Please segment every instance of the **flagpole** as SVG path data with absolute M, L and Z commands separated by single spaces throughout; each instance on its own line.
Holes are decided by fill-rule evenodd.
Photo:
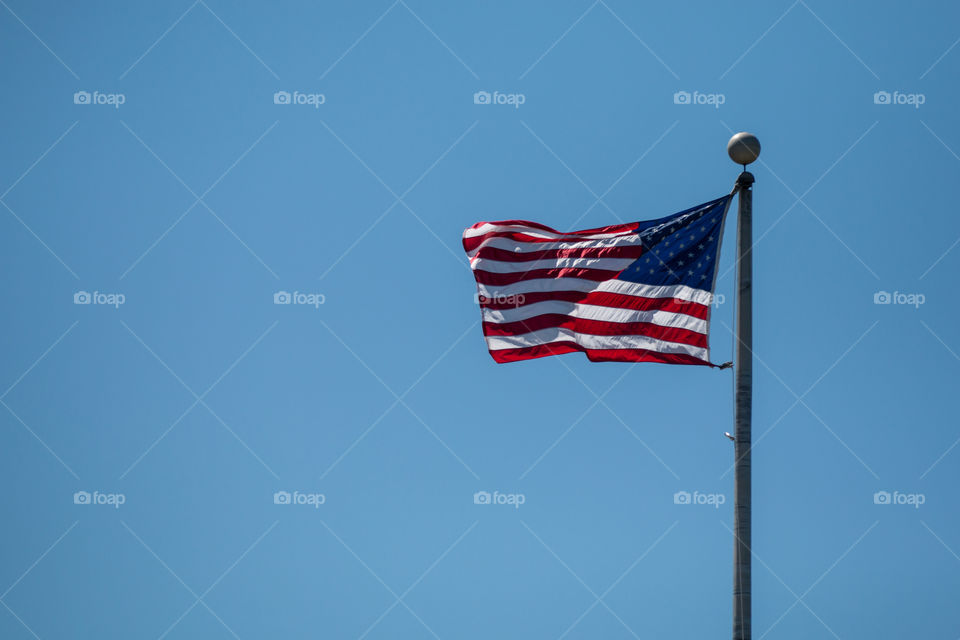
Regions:
M 739 196 L 738 225 L 735 374 L 734 421 L 735 477 L 734 500 L 733 640 L 751 640 L 751 509 L 751 421 L 752 399 L 752 187 L 755 178 L 745 167 L 756 159 L 760 151 L 759 141 L 751 134 L 742 132 L 733 136 L 728 143 L 728 154 L 734 162 L 743 165 L 744 170 L 737 179 L 737 189 Z

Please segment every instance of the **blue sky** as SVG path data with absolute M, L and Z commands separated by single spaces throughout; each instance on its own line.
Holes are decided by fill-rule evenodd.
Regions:
M 4 271 L 0 414 L 3 527 L 0 533 L 0 636 L 7 638 L 257 638 L 596 638 L 727 636 L 730 628 L 732 521 L 731 372 L 684 366 L 592 364 L 579 354 L 497 366 L 485 351 L 460 233 L 476 221 L 522 217 L 565 230 L 661 217 L 730 192 L 739 170 L 724 152 L 733 131 L 752 130 L 764 145 L 755 173 L 754 638 L 958 637 L 960 432 L 954 400 L 960 366 L 955 275 L 960 265 L 954 186 L 960 173 L 958 9 L 950 3 L 704 2 L 434 2 L 411 0 L 356 3 L 37 3 L 3 0 L 1 9 L 0 254 Z M 715 362 L 732 359 L 734 225 L 729 217 L 711 339 Z M 495 492 L 521 504 L 474 504 L 478 491 Z M 297 304 L 273 304 L 277 292 L 298 293 Z M 675 504 L 681 490 L 706 504 Z M 496 100 L 476 105 L 481 90 Z

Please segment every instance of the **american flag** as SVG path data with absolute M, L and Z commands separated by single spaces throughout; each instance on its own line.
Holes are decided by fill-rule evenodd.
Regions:
M 516 220 L 477 223 L 464 231 L 463 244 L 476 280 L 486 342 L 492 358 L 501 363 L 581 351 L 592 361 L 651 362 L 716 366 L 709 361 L 708 330 L 724 220 L 732 196 L 728 195 L 664 218 L 564 233 L 538 223 Z

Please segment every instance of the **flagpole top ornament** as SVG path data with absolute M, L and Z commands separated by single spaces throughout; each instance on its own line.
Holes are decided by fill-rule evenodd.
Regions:
M 761 150 L 761 146 L 756 136 L 748 132 L 740 132 L 731 137 L 728 143 L 727 148 L 728 154 L 733 161 L 738 164 L 743 165 L 745 170 L 747 165 L 757 160 Z

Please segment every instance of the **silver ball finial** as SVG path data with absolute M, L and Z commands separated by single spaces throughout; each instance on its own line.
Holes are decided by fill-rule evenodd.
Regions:
M 760 144 L 756 136 L 747 132 L 740 132 L 731 137 L 728 143 L 727 150 L 730 157 L 734 162 L 745 166 L 753 162 L 758 158 L 761 148 Z

